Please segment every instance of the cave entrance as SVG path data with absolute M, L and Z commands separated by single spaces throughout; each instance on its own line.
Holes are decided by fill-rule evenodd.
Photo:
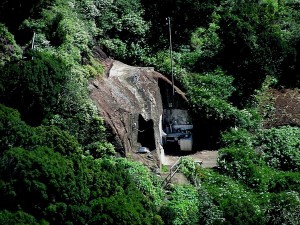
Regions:
M 139 115 L 138 124 L 138 140 L 137 140 L 142 146 L 143 147 L 147 147 L 151 150 L 155 150 L 156 148 L 154 132 L 153 121 L 151 119 L 147 121 L 144 119 L 142 115 Z

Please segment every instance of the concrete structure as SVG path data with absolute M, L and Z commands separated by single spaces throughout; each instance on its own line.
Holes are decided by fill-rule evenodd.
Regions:
M 192 132 L 193 126 L 191 122 L 191 119 L 187 110 L 181 109 L 174 109 L 170 108 L 168 109 L 164 109 L 163 120 L 163 126 L 162 124 L 165 134 L 166 132 L 165 138 L 163 143 L 166 148 L 173 148 L 174 150 L 178 149 L 181 151 L 192 151 L 193 147 L 193 137 Z

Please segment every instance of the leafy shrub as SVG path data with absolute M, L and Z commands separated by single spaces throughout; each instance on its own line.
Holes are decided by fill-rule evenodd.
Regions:
M 6 210 L 2 210 L 1 212 L 0 210 L 0 224 L 32 224 L 30 225 L 44 224 L 44 225 L 48 224 L 47 222 L 43 221 L 43 223 L 38 223 L 34 217 L 22 211 L 12 212 Z
M 90 171 L 94 175 L 94 179 L 90 182 L 91 187 L 92 201 L 89 202 L 93 213 L 92 220 L 93 224 L 103 223 L 112 224 L 123 224 L 129 221 L 133 224 L 152 224 L 154 221 L 155 210 L 154 206 L 156 206 L 157 202 L 153 195 L 154 191 L 162 191 L 158 187 L 153 190 L 153 185 L 152 180 L 149 179 L 150 174 L 147 168 L 136 162 L 130 162 L 125 159 L 107 159 L 95 160 L 94 168 Z M 102 196 L 101 200 L 96 196 Z M 155 221 L 159 221 L 157 216 Z
M 207 29 L 203 28 L 204 27 L 199 27 L 192 33 L 191 38 L 191 44 L 194 49 L 198 52 L 201 57 L 208 57 L 212 58 L 213 57 L 220 51 L 221 47 L 221 41 L 219 37 L 217 31 L 221 28 L 218 24 L 220 19 L 220 15 L 219 15 L 214 12 L 212 15 L 213 20 L 209 25 Z
M 57 127 L 53 126 L 41 126 L 33 128 L 28 125 L 21 120 L 20 115 L 17 111 L 0 104 L 0 133 L 1 135 L 0 144 L 2 151 L 7 150 L 12 147 L 22 147 L 26 149 L 34 148 L 38 146 L 42 146 L 51 148 L 63 155 L 69 155 L 78 154 L 82 153 L 81 147 L 76 139 L 68 133 L 61 130 Z
M 153 224 L 156 211 L 151 199 L 151 195 L 145 191 L 145 195 L 136 187 L 124 163 L 111 159 L 95 159 L 76 155 L 68 156 L 63 156 L 49 148 L 43 147 L 38 147 L 28 150 L 21 148 L 12 148 L 4 152 L 0 160 L 0 196 L 2 200 L 0 204 L 0 209 L 5 209 L 13 211 L 18 210 L 22 210 L 29 213 L 34 216 L 37 220 L 44 219 L 50 223 L 60 224 L 71 223 L 81 223 L 79 224 L 106 222 L 108 224 L 121 224 L 129 221 L 133 224 Z M 155 221 L 159 221 L 159 216 L 155 216 Z
M 51 201 L 57 202 L 61 201 L 70 203 L 85 200 L 87 196 L 84 193 L 85 189 L 80 189 L 78 184 L 74 181 L 76 180 L 72 160 L 66 159 L 58 153 L 54 153 L 51 149 L 43 147 L 39 147 L 30 151 L 19 148 L 14 148 L 6 151 L 1 159 L 0 164 L 1 181 L 3 185 L 1 187 L 1 198 L 6 200 L 0 206 L 4 208 L 15 210 L 18 205 L 24 210 L 32 213 L 41 217 L 44 209 Z
M 178 225 L 189 224 L 197 224 L 199 219 L 199 210 L 198 208 L 200 199 L 199 199 L 197 191 L 193 186 L 175 186 L 171 193 L 169 197 L 169 201 L 163 204 L 160 210 L 160 214 L 166 224 Z
M 88 64 L 84 66 L 87 71 L 88 77 L 86 78 L 94 78 L 98 76 L 102 76 L 104 73 L 104 66 L 98 61 L 92 58 L 91 60 L 90 58 L 90 64 Z
M 253 135 L 246 130 L 244 129 L 240 129 L 236 130 L 232 129 L 231 130 L 223 133 L 222 138 L 222 145 L 228 147 L 249 147 L 249 148 L 253 147 Z
M 225 74 L 221 69 L 218 69 L 214 71 L 209 73 L 201 74 L 191 74 L 188 80 L 187 79 L 188 84 L 193 85 L 187 89 L 193 92 L 191 93 L 198 94 L 198 97 L 207 98 L 213 96 L 220 99 L 227 100 L 231 95 L 234 90 L 234 87 L 232 86 L 233 78 L 230 76 Z M 197 97 L 197 96 L 193 95 L 194 99 L 195 102 Z
M 147 204 L 142 194 L 134 189 L 134 191 L 125 193 L 124 192 L 120 192 L 113 196 L 105 198 L 96 199 L 90 203 L 93 214 L 89 224 L 108 224 L 112 225 L 117 224 L 134 224 L 138 225 L 142 224 L 147 225 L 153 224 L 153 218 L 152 213 L 145 204 Z
M 252 128 L 256 126 L 258 122 L 255 118 L 256 118 L 255 111 L 246 109 L 240 110 L 231 104 L 229 100 L 231 96 L 235 89 L 232 84 L 233 80 L 233 77 L 226 74 L 220 69 L 216 69 L 215 71 L 202 74 L 183 74 L 180 80 L 183 85 L 187 91 L 188 98 L 192 108 L 194 109 L 197 114 L 199 114 L 208 119 L 213 119 L 217 121 L 225 121 L 229 122 L 232 126 L 236 125 L 243 128 Z
M 157 52 L 155 56 L 151 57 L 149 60 L 149 64 L 151 64 L 155 65 L 156 69 L 155 67 L 156 70 L 166 74 L 171 74 L 171 62 L 170 55 L 169 51 L 165 50 L 163 50 L 158 52 Z M 177 59 L 180 58 L 180 54 L 173 52 L 174 57 L 173 58 L 174 61 L 177 62 Z M 173 66 L 175 71 L 177 66 L 178 68 L 178 65 L 179 64 L 175 63 L 174 62 Z
M 300 129 L 296 127 L 290 127 L 286 126 L 286 127 L 277 128 L 273 128 L 268 130 L 263 130 L 260 132 L 255 140 L 255 145 L 257 149 L 261 152 L 263 158 L 269 166 L 278 169 L 286 171 L 300 171 Z
M 107 49 L 109 49 L 111 56 L 115 57 L 113 58 L 118 58 L 122 59 L 126 57 L 126 54 L 128 54 L 128 52 L 127 48 L 126 43 L 125 43 L 119 39 L 112 39 L 108 40 L 103 40 L 102 43 Z
M 300 172 L 274 171 L 273 174 L 270 174 L 269 189 L 270 192 L 278 193 L 282 192 L 291 191 L 295 191 L 300 192 Z
M 206 172 L 206 178 L 203 179 L 203 187 L 213 200 L 214 203 L 223 214 L 223 220 L 221 224 L 265 224 L 264 212 L 261 207 L 260 202 L 257 196 L 240 184 L 229 178 L 225 176 L 217 174 L 213 172 Z
M 0 69 L 0 85 L 1 101 L 9 106 L 19 109 L 23 117 L 28 122 L 35 125 L 39 125 L 43 119 L 48 113 L 58 111 L 60 106 L 59 102 L 65 85 L 68 80 L 68 67 L 63 59 L 55 56 L 48 52 L 41 53 L 37 52 L 33 54 L 33 60 L 10 64 Z
M 122 165 L 123 165 L 124 169 L 126 169 L 130 175 L 132 180 L 140 191 L 145 195 L 149 197 L 154 204 L 155 206 L 159 206 L 161 203 L 163 199 L 163 194 L 159 180 L 149 171 L 149 169 L 140 163 L 139 162 L 135 162 L 124 159 L 117 159 L 117 162 Z
M 276 194 L 272 194 L 270 197 L 269 202 L 270 202 L 268 210 L 266 215 L 270 224 L 287 224 L 291 225 L 294 224 L 298 224 L 300 219 L 300 199 L 299 192 L 295 192 L 292 191 L 288 192 L 283 192 Z
M 67 132 L 60 130 L 58 127 L 54 126 L 40 126 L 33 129 L 33 133 L 31 137 L 28 138 L 28 145 L 23 147 L 40 146 L 46 146 L 53 149 L 55 152 L 59 152 L 61 154 L 65 156 L 67 155 L 70 156 L 78 154 L 82 154 L 82 150 L 80 145 L 75 137 L 71 135 Z
M 144 11 L 143 10 L 140 1 L 126 1 L 120 0 L 112 2 L 107 0 L 103 1 L 99 1 L 94 5 L 99 12 L 95 18 L 96 25 L 101 31 L 99 43 L 105 46 L 110 56 L 121 59 L 126 62 L 135 63 L 139 63 L 147 58 L 148 50 L 145 37 L 149 29 L 149 24 L 143 18 Z
M 259 142 L 256 140 L 264 140 L 262 134 L 273 134 L 268 130 L 261 130 L 257 136 L 253 135 L 242 129 L 236 131 L 234 130 L 223 134 L 223 144 L 228 147 L 219 150 L 218 164 L 222 172 L 234 178 L 236 178 L 255 190 L 275 192 L 288 191 L 298 191 L 299 181 L 299 172 L 289 172 L 275 171 L 273 168 L 267 167 L 271 165 L 266 159 L 265 152 L 263 151 L 271 152 L 271 149 L 266 149 L 276 143 L 283 143 L 287 144 L 285 140 L 279 141 L 284 137 L 272 136 L 268 138 L 266 142 Z M 293 133 L 289 133 L 291 140 L 297 140 L 298 136 Z M 264 151 L 261 146 L 257 146 L 257 143 L 268 143 L 264 145 Z M 269 159 L 276 162 L 276 157 L 269 155 Z M 284 157 L 284 155 L 279 154 L 280 157 Z M 270 143 L 272 139 L 275 143 Z M 273 128 L 274 132 L 278 130 Z M 294 151 L 298 151 L 295 148 Z
M 19 60 L 21 59 L 22 55 L 22 51 L 20 47 L 16 44 L 14 37 L 1 22 L 0 24 L 0 66 L 2 66 L 7 63 L 12 61 Z
M 95 142 L 90 144 L 85 147 L 85 150 L 89 152 L 87 153 L 90 154 L 96 158 L 98 158 L 114 156 L 115 154 L 114 148 L 112 144 L 104 142 Z
M 257 168 L 257 164 L 259 164 L 259 156 L 255 152 L 252 146 L 252 141 L 250 133 L 243 129 L 236 130 L 232 129 L 230 131 L 223 134 L 222 139 L 223 145 L 226 147 L 219 150 L 218 165 L 220 167 L 221 171 L 235 178 L 237 178 L 245 182 L 250 182 L 249 178 L 254 176 L 258 172 L 260 168 Z
M 181 160 L 179 169 L 189 180 L 191 182 L 195 185 L 198 185 L 198 181 L 197 177 L 200 176 L 201 176 L 201 170 L 200 165 L 195 162 L 193 158 L 186 156 L 184 157 L 182 157 Z
M 94 106 L 90 102 L 86 102 L 84 105 L 76 106 L 74 115 L 71 115 L 67 112 L 65 117 L 58 114 L 54 115 L 49 118 L 49 121 L 45 121 L 45 124 L 54 125 L 60 128 L 60 129 L 68 131 L 71 135 L 75 136 L 78 141 L 84 148 L 90 146 L 88 145 L 97 142 L 105 142 L 105 130 L 103 118 L 99 116 L 98 111 L 94 108 L 90 106 Z M 83 111 L 76 111 L 81 109 Z
M 207 190 L 202 186 L 198 189 L 199 199 L 199 224 L 205 224 L 209 225 L 218 224 L 223 224 L 224 220 L 225 220 L 223 211 L 222 211 L 220 207 L 216 205 L 216 201 L 214 201 L 213 196 L 209 194 Z
M 14 147 L 23 146 L 26 141 L 32 134 L 32 129 L 26 125 L 26 123 L 21 120 L 19 112 L 17 111 L 0 104 L 0 134 L 1 138 L 0 141 L 0 145 L 1 151 L 4 151 L 12 147 Z
M 104 131 L 103 120 L 99 116 L 97 109 L 89 97 L 87 87 L 87 78 L 94 77 L 103 73 L 103 66 L 97 61 L 92 56 L 91 50 L 94 44 L 92 36 L 96 36 L 99 31 L 93 21 L 85 20 L 86 15 L 78 14 L 80 4 L 91 6 L 93 2 L 89 1 L 71 2 L 59 1 L 51 7 L 44 9 L 41 18 L 33 20 L 24 21 L 24 25 L 36 31 L 37 35 L 35 46 L 36 51 L 47 52 L 54 57 L 63 59 L 68 68 L 67 73 L 67 82 L 61 82 L 59 88 L 63 89 L 59 96 L 56 107 L 52 107 L 53 110 L 42 116 L 43 124 L 48 125 L 55 125 L 75 136 L 82 145 L 85 146 L 91 143 L 104 140 Z
M 268 182 L 267 167 L 265 172 L 262 166 L 259 165 L 257 157 L 259 157 L 255 153 L 253 148 L 245 147 L 227 147 L 229 148 L 224 148 L 219 151 L 218 165 L 221 171 L 226 174 L 243 182 L 252 188 L 260 188 L 265 189 Z

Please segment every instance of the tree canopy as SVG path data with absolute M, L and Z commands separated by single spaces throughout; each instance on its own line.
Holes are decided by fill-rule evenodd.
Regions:
M 274 108 L 269 98 L 268 88 L 300 88 L 300 52 L 300 3 L 295 0 L 163 0 L 29 0 L 0 1 L 0 200 L 0 224 L 190 224 L 298 224 L 300 219 L 300 130 L 296 123 L 291 126 L 264 128 L 262 122 Z M 163 191 L 160 184 L 161 180 L 145 166 L 127 159 L 115 157 L 114 146 L 107 141 L 108 131 L 95 105 L 89 97 L 88 80 L 104 75 L 104 66 L 92 50 L 97 47 L 111 57 L 132 65 L 150 66 L 170 77 L 173 64 L 175 82 L 186 94 L 193 119 L 195 137 L 201 136 L 206 142 L 200 148 L 219 148 L 218 168 L 204 169 L 187 157 L 183 158 L 180 170 L 189 180 L 190 186 L 174 185 Z M 166 17 L 170 18 L 173 49 L 173 59 L 169 54 L 169 29 Z

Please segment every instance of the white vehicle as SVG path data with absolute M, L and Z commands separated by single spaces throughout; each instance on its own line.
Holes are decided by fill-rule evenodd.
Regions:
M 193 139 L 191 130 L 193 129 L 193 125 L 187 124 L 183 124 L 185 125 L 173 125 L 172 128 L 173 133 L 168 133 L 166 137 L 166 142 L 169 143 L 177 143 L 179 146 L 181 151 L 192 151 Z
M 136 152 L 139 153 L 150 153 L 150 152 L 149 148 L 145 147 L 139 147 L 138 151 Z

